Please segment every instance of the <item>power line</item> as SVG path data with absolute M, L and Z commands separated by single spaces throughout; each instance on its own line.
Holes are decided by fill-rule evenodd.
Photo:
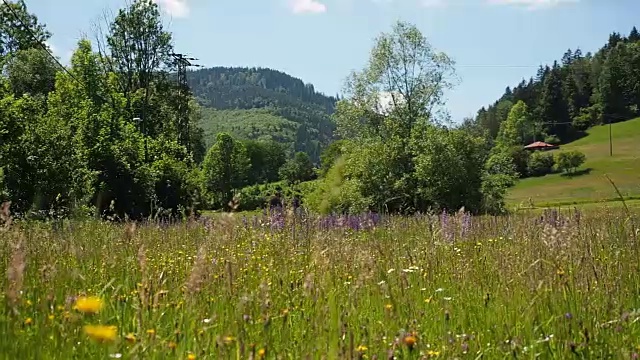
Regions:
M 39 41 L 37 37 L 30 27 L 26 25 L 24 21 L 20 17 L 11 6 L 11 4 L 6 0 L 2 0 L 5 5 L 16 20 L 26 29 L 33 41 L 37 43 L 47 54 L 50 57 L 70 76 L 77 82 L 80 83 L 76 77 L 64 66 L 62 64 L 49 50 L 47 46 L 43 42 Z
M 537 68 L 545 65 L 539 64 L 541 65 L 523 65 L 511 64 L 513 65 L 507 64 L 456 64 L 455 67 L 458 68 Z
M 11 5 L 7 0 L 2 0 L 2 1 L 16 20 L 21 24 L 24 29 L 26 29 L 33 42 L 37 43 L 45 52 L 50 58 L 54 60 L 59 67 L 75 81 L 78 85 L 83 86 L 84 84 L 69 71 L 49 50 L 49 48 L 42 42 L 41 42 L 33 31 L 25 22 L 14 10 Z M 191 64 L 188 60 L 198 60 L 194 58 L 186 58 L 181 54 L 176 54 L 172 53 L 173 54 L 169 54 L 178 60 L 178 77 L 180 83 L 180 77 L 182 76 L 186 83 L 186 66 L 203 67 L 200 65 Z M 143 115 L 143 119 L 141 119 L 144 127 L 143 132 L 145 136 L 145 160 L 147 156 L 147 151 L 146 126 L 144 126 L 146 122 L 146 116 Z M 107 102 L 103 96 L 99 94 L 97 94 L 100 99 L 106 103 Z M 134 121 L 140 122 L 140 118 L 134 118 Z M 142 111 L 146 110 L 146 102 Z M 147 90 L 148 92 L 148 84 L 146 84 Z
M 53 60 L 69 75 L 74 78 L 74 80 L 78 81 L 70 71 L 50 52 L 46 45 L 39 41 L 31 29 L 25 23 L 14 10 L 10 7 L 10 3 L 6 0 L 2 0 L 12 14 L 15 19 L 27 30 L 34 41 L 38 43 Z M 533 65 L 504 64 L 456 64 L 455 67 L 458 68 L 537 68 L 544 65 L 543 64 Z M 190 60 L 192 59 L 185 58 L 185 60 Z M 175 56 L 176 54 L 170 54 Z

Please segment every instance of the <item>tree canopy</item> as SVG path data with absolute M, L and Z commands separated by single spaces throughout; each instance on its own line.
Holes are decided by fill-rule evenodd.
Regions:
M 340 147 L 341 155 L 339 161 L 332 160 L 335 171 L 329 170 L 316 195 L 323 211 L 347 211 L 354 212 L 368 210 L 399 212 L 409 212 L 433 210 L 457 210 L 463 206 L 472 211 L 483 211 L 483 197 L 482 190 L 486 150 L 481 137 L 475 137 L 461 130 L 449 129 L 438 124 L 437 114 L 444 90 L 452 86 L 455 74 L 452 60 L 445 54 L 435 51 L 417 28 L 407 22 L 397 22 L 389 33 L 384 33 L 376 39 L 368 64 L 362 71 L 352 73 L 346 84 L 347 96 L 338 103 L 336 115 L 337 129 L 343 141 Z
M 538 140 L 552 140 L 557 139 L 561 142 L 567 142 L 579 136 L 585 130 L 591 126 L 627 120 L 640 115 L 640 95 L 637 84 L 640 83 L 640 74 L 637 70 L 640 65 L 640 37 L 635 26 L 627 37 L 617 33 L 611 34 L 607 43 L 594 53 L 583 53 L 580 49 L 568 50 L 563 54 L 561 61 L 539 68 L 536 75 L 528 80 L 524 79 L 513 88 L 507 87 L 503 95 L 494 103 L 479 110 L 473 122 L 474 126 L 487 130 L 493 139 L 497 138 L 501 123 L 506 122 L 510 109 L 521 100 L 527 106 L 534 128 L 532 135 Z M 531 138 L 525 138 L 518 142 L 521 146 Z

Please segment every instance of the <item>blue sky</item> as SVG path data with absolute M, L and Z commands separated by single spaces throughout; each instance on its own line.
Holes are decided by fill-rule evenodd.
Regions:
M 388 31 L 396 20 L 405 20 L 417 25 L 436 49 L 445 52 L 455 60 L 460 83 L 446 94 L 447 107 L 454 121 L 473 115 L 479 108 L 496 100 L 505 88 L 535 74 L 537 66 L 560 58 L 567 49 L 579 47 L 585 52 L 594 51 L 603 45 L 613 30 L 627 35 L 634 24 L 640 28 L 640 1 L 634 0 L 156 0 L 163 8 L 167 28 L 174 34 L 175 50 L 201 59 L 198 63 L 207 66 L 261 66 L 281 70 L 312 84 L 320 91 L 332 95 L 341 90 L 345 78 L 351 70 L 362 68 L 366 63 L 374 38 L 383 31 Z M 115 13 L 125 0 L 26 0 L 28 7 L 54 33 L 50 43 L 56 53 L 65 61 L 83 34 L 93 37 L 92 24 L 100 21 L 101 15 L 108 11 Z

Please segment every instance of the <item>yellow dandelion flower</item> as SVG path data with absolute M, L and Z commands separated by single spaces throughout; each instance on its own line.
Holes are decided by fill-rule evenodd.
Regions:
M 391 310 L 393 307 L 393 305 L 391 304 L 386 304 L 385 307 L 386 310 Z
M 79 311 L 85 313 L 98 313 L 104 306 L 103 300 L 98 297 L 93 296 L 89 297 L 79 297 L 76 301 L 74 308 Z
M 134 334 L 132 333 L 128 333 L 130 334 L 125 335 L 125 340 L 130 343 L 134 343 L 136 342 L 136 338 Z
M 359 345 L 356 350 L 361 353 L 363 353 L 367 351 L 368 349 L 367 347 L 363 345 Z
M 223 342 L 226 344 L 229 344 L 233 342 L 235 339 L 234 337 L 230 336 L 226 336 L 223 338 Z
M 117 335 L 117 326 L 93 325 L 86 325 L 84 328 L 84 332 L 91 338 L 99 342 L 110 342 L 115 340 Z
M 49 316 L 48 314 L 48 319 L 51 321 L 53 321 L 55 317 L 55 316 L 54 314 L 50 314 Z
M 257 353 L 260 358 L 263 358 L 265 356 L 266 352 L 267 351 L 263 348 L 262 348 L 260 349 L 259 349 Z
M 153 337 L 156 333 L 157 332 L 153 329 L 149 329 L 145 332 L 150 336 Z
M 562 269 L 558 269 L 557 271 L 557 275 L 561 276 L 565 274 L 565 271 Z
M 188 360 L 195 360 L 196 358 L 195 354 L 191 353 L 189 353 L 187 357 Z
M 27 326 L 32 324 L 33 323 L 33 319 L 29 317 L 30 318 L 25 319 L 24 324 L 27 325 Z
M 427 355 L 431 357 L 435 357 L 439 356 L 440 352 L 439 351 L 429 350 L 427 351 Z

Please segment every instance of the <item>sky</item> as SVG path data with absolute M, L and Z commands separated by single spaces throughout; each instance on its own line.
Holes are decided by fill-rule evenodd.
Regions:
M 196 63 L 206 66 L 233 66 L 266 67 L 283 71 L 313 85 L 319 91 L 331 96 L 341 92 L 346 76 L 353 70 L 360 70 L 365 66 L 375 39 L 382 32 L 388 32 L 397 20 L 407 21 L 417 26 L 436 50 L 444 52 L 456 61 L 457 85 L 446 93 L 446 107 L 453 121 L 458 122 L 465 117 L 474 116 L 478 109 L 494 102 L 507 88 L 535 75 L 537 67 L 560 59 L 566 50 L 580 48 L 584 52 L 595 51 L 605 44 L 610 33 L 614 31 L 627 35 L 633 26 L 639 26 L 640 1 L 634 0 L 153 0 L 159 3 L 163 11 L 166 29 L 173 33 L 175 50 L 200 59 Z M 27 6 L 53 34 L 49 42 L 56 55 L 67 62 L 79 39 L 85 36 L 95 38 L 95 24 L 103 22 L 105 14 L 114 14 L 127 0 L 26 0 Z

